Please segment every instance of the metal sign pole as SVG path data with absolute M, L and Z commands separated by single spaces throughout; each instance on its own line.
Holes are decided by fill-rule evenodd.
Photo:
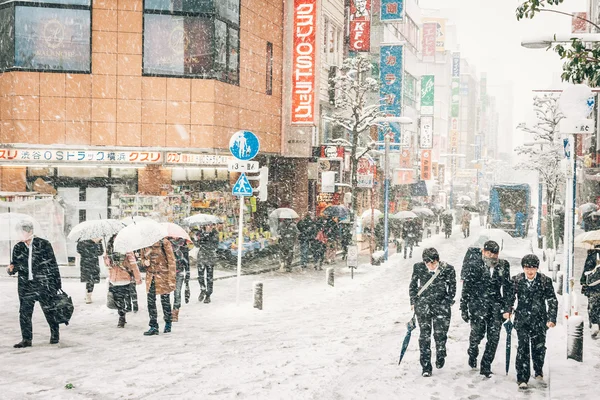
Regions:
M 241 269 L 241 264 L 243 244 L 243 217 L 244 197 L 240 195 L 240 207 L 239 211 L 238 232 L 238 248 L 237 271 L 237 278 L 236 301 L 236 305 L 239 306 L 240 291 Z

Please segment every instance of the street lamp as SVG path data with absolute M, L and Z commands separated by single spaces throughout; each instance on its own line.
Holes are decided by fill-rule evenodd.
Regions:
M 384 163 L 385 167 L 384 172 L 384 260 L 388 260 L 389 223 L 388 225 L 389 215 L 389 195 L 390 177 L 389 152 L 391 136 L 391 129 L 389 129 L 389 123 L 398 123 L 401 125 L 408 125 L 413 123 L 413 119 L 408 117 L 388 116 L 390 117 L 379 117 L 374 120 L 375 123 L 383 123 L 387 125 L 387 130 L 384 139 Z

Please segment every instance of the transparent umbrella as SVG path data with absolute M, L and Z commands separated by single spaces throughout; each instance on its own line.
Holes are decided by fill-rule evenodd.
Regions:
M 191 228 L 193 227 L 211 225 L 215 224 L 219 224 L 223 222 L 221 218 L 215 215 L 207 214 L 199 213 L 201 214 L 196 214 L 189 217 L 185 218 L 183 222 L 186 226 Z
M 157 222 L 152 219 L 147 217 L 141 216 L 133 216 L 129 217 L 126 217 L 119 220 L 127 226 L 131 225 L 131 224 L 142 221 L 146 221 Z
M 373 210 L 373 213 L 372 212 L 370 209 L 365 211 L 361 214 L 361 220 L 366 220 L 370 221 L 371 219 L 371 215 L 373 214 L 375 221 L 376 220 L 382 216 L 383 216 L 383 213 L 380 211 L 376 209 Z
M 432 210 L 422 207 L 416 207 L 418 208 L 413 208 L 411 211 L 416 214 L 426 216 L 433 216 L 435 215 Z
M 86 240 L 90 240 L 100 238 L 110 238 L 126 226 L 122 221 L 111 219 L 104 219 L 102 220 L 93 220 L 85 221 L 76 225 L 71 231 L 68 236 L 68 239 L 75 241 Z
M 270 213 L 269 216 L 270 218 L 281 219 L 292 219 L 299 218 L 299 215 L 293 209 L 289 208 L 278 208 Z
M 599 207 L 596 204 L 592 203 L 586 203 L 580 206 L 579 207 L 579 211 L 580 209 L 581 213 L 585 213 L 594 211 L 598 210 Z
M 167 229 L 159 223 L 154 221 L 148 220 L 150 221 L 137 221 L 122 229 L 117 235 L 114 242 L 114 250 L 120 253 L 124 253 L 151 246 L 168 235 Z
M 191 239 L 188 233 L 180 226 L 174 223 L 168 222 L 162 222 L 164 223 L 160 223 L 167 231 L 167 236 L 169 237 L 178 238 L 182 238 L 187 240 L 191 242 Z
M 588 249 L 586 250 L 594 249 L 595 246 L 591 243 L 586 242 L 585 240 L 589 237 L 591 232 L 596 232 L 594 231 L 587 231 L 589 232 L 584 232 L 578 235 L 574 238 L 574 246 L 579 248 Z
M 38 221 L 29 215 L 18 213 L 0 213 L 0 240 L 5 241 L 19 241 L 27 239 L 30 235 L 28 232 L 23 231 L 22 226 L 24 222 L 29 222 L 33 227 L 34 235 L 40 237 L 46 237 Z
M 411 211 L 401 211 L 392 215 L 393 218 L 396 219 L 405 219 L 416 218 L 419 216 L 418 215 Z

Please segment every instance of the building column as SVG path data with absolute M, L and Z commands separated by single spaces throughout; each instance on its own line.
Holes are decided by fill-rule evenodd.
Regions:
M 294 209 L 300 216 L 308 211 L 308 159 L 294 158 L 282 158 L 277 164 L 279 181 L 277 186 L 278 188 L 277 192 L 278 196 L 277 202 L 279 207 L 288 207 Z

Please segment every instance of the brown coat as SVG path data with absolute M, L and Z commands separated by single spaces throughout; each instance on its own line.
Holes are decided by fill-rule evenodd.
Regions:
M 156 294 L 168 294 L 174 291 L 176 286 L 176 262 L 173 250 L 170 242 L 166 238 L 160 241 L 155 243 L 150 247 L 144 248 L 140 250 L 141 260 L 146 267 L 146 291 L 149 292 L 150 286 L 153 279 L 155 283 Z

